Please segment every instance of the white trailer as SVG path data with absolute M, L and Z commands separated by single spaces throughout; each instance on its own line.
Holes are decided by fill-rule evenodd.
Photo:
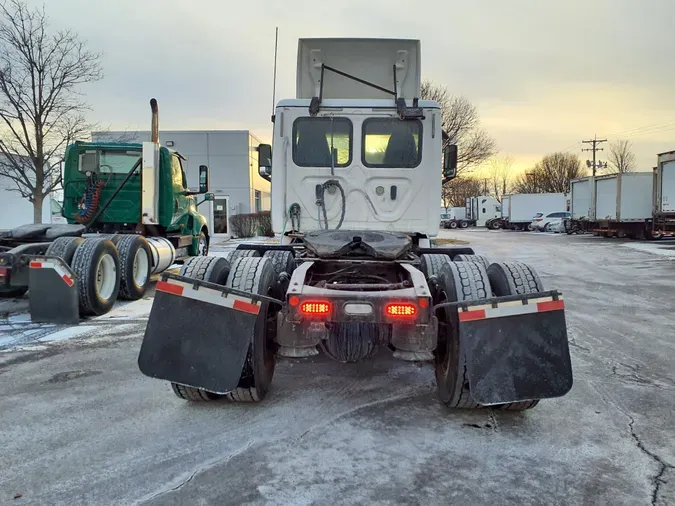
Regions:
M 503 225 L 506 228 L 510 228 L 514 230 L 528 230 L 534 217 L 538 213 L 542 213 L 547 214 L 553 212 L 559 212 L 566 211 L 567 207 L 567 196 L 563 193 L 533 193 L 531 194 L 513 194 L 508 196 L 508 218 Z
M 509 209 L 510 201 L 510 196 L 506 195 L 502 197 L 501 206 L 501 218 L 503 219 L 508 218 Z
M 570 211 L 572 220 L 587 221 L 593 219 L 592 191 L 593 183 L 593 177 L 584 177 L 571 180 L 570 185 Z
M 668 152 L 657 154 L 657 165 L 654 170 L 655 178 L 653 229 L 654 236 L 658 238 L 662 237 L 666 235 L 671 236 L 675 233 L 675 151 Z

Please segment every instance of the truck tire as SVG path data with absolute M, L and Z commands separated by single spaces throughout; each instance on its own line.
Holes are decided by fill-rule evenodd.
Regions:
M 45 255 L 48 256 L 53 256 L 61 258 L 64 262 L 70 266 L 74 256 L 75 252 L 81 243 L 85 241 L 85 239 L 78 237 L 59 237 L 52 242 L 47 249 Z
M 121 237 L 116 245 L 120 259 L 120 287 L 119 298 L 126 300 L 137 300 L 143 297 L 150 281 L 152 266 L 152 254 L 149 243 L 145 237 L 138 235 L 133 235 L 129 234 Z
M 209 239 L 207 235 L 204 230 L 201 230 L 199 236 L 198 244 L 196 254 L 196 256 L 208 256 L 209 248 Z
M 206 402 L 220 399 L 221 396 L 208 391 L 192 387 L 171 383 L 172 389 L 175 395 L 184 400 L 198 402 Z
M 420 269 L 427 281 L 432 297 L 435 297 L 436 288 L 441 270 L 442 266 L 447 263 L 451 263 L 452 261 L 449 255 L 445 254 L 423 254 L 420 258 Z
M 178 275 L 221 285 L 225 285 L 232 266 L 227 259 L 221 257 L 201 256 L 191 257 L 191 258 L 182 265 Z
M 464 220 L 461 220 L 459 224 L 460 228 L 467 228 L 468 226 L 468 222 Z
M 225 396 L 231 401 L 238 402 L 259 402 L 265 398 L 272 380 L 275 368 L 275 355 L 274 334 L 276 330 L 276 315 L 278 308 L 271 305 L 267 302 L 263 302 L 255 326 L 247 358 L 242 373 L 238 387 Z M 269 259 L 256 256 L 250 256 L 237 259 L 232 265 L 232 269 L 226 287 L 263 295 L 269 295 L 275 283 L 275 273 L 272 263 Z
M 458 314 L 457 309 L 445 308 L 437 312 L 439 326 L 438 345 L 434 353 L 435 357 L 435 375 L 440 399 L 446 406 L 456 408 L 480 408 L 471 396 L 468 383 L 465 353 L 461 346 L 458 330 Z M 444 265 L 439 276 L 438 292 L 433 303 L 468 301 L 487 298 L 492 292 L 487 274 L 482 264 L 473 262 L 452 262 Z
M 86 240 L 78 246 L 73 257 L 71 267 L 78 277 L 78 294 L 80 315 L 101 315 L 107 313 L 112 307 L 118 296 L 120 283 L 119 268 L 119 256 L 117 250 L 112 242 L 106 239 L 93 239 Z
M 230 264 L 233 265 L 235 261 L 239 258 L 246 257 L 260 257 L 260 253 L 256 250 L 233 250 L 226 253 L 225 257 L 229 260 Z
M 449 222 L 449 228 L 451 229 L 455 229 L 459 226 L 458 225 L 457 221 L 453 220 Z
M 459 254 L 455 256 L 453 261 L 458 262 L 472 262 L 481 264 L 487 270 L 490 264 L 490 263 L 487 257 L 480 255 Z
M 501 223 L 499 219 L 496 219 L 490 223 L 490 228 L 494 230 L 499 230 L 501 227 Z
M 526 264 L 519 262 L 507 262 L 503 263 L 494 263 L 490 265 L 487 272 L 493 292 L 495 296 L 520 295 L 544 291 L 544 286 L 535 270 Z M 524 401 L 492 406 L 491 408 L 510 411 L 520 411 L 533 408 L 539 403 L 539 400 L 528 400 Z
M 179 275 L 194 279 L 213 283 L 221 285 L 225 285 L 230 271 L 230 263 L 225 258 L 219 257 L 199 256 L 195 256 L 188 259 L 180 268 Z M 172 382 L 171 385 L 174 394 L 180 398 L 188 401 L 201 402 L 214 401 L 222 398 L 224 396 L 201 389 L 177 384 Z
M 263 258 L 267 258 L 271 262 L 275 272 L 275 284 L 271 293 L 273 297 L 281 300 L 285 300 L 287 290 L 291 275 L 295 268 L 295 262 L 293 254 L 289 251 L 277 250 L 268 250 L 263 254 Z M 286 272 L 287 277 L 281 275 Z

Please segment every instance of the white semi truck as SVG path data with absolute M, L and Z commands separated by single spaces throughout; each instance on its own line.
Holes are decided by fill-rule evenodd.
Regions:
M 478 196 L 470 197 L 466 199 L 466 224 L 481 227 L 486 226 L 487 222 L 501 216 L 501 203 L 496 199 L 487 195 Z
M 532 267 L 518 262 L 492 263 L 469 248 L 434 247 L 431 241 L 439 231 L 438 205 L 442 179 L 451 180 L 456 170 L 457 150 L 442 130 L 439 103 L 420 99 L 420 42 L 406 39 L 300 39 L 298 47 L 297 98 L 280 100 L 274 113 L 273 145 L 259 145 L 259 173 L 272 181 L 272 224 L 281 244 L 241 244 L 235 261 L 213 256 L 187 261 L 179 275 L 166 273 L 159 282 L 137 363 L 145 375 L 170 382 L 177 397 L 192 401 L 206 401 L 225 397 L 234 401 L 262 401 L 269 389 L 278 357 L 304 358 L 321 352 L 340 363 L 371 359 L 379 347 L 391 351 L 397 359 L 434 364 L 440 401 L 451 407 L 475 408 L 486 405 L 509 410 L 530 409 L 541 399 L 565 395 L 573 385 L 563 301 L 559 292 L 546 290 Z

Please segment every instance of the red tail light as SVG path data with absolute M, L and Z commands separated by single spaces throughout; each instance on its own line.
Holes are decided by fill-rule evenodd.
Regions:
M 386 315 L 394 317 L 409 318 L 415 317 L 417 314 L 417 308 L 414 304 L 410 303 L 391 303 L 386 305 L 385 310 Z
M 539 222 L 544 220 L 541 218 L 537 218 L 536 217 L 535 221 Z
M 331 303 L 326 301 L 304 301 L 300 306 L 300 310 L 302 314 L 309 315 L 327 315 L 331 313 L 332 307 Z

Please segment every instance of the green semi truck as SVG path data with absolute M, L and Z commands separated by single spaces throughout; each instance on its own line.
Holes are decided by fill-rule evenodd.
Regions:
M 185 158 L 176 151 L 161 146 L 159 142 L 157 101 L 152 99 L 152 141 L 142 143 L 107 143 L 75 142 L 66 149 L 63 173 L 63 214 L 68 224 L 24 225 L 0 234 L 0 297 L 18 297 L 32 289 L 29 272 L 41 262 L 51 265 L 50 259 L 59 259 L 73 272 L 66 275 L 77 281 L 79 315 L 99 315 L 109 311 L 117 298 L 135 300 L 143 296 L 152 276 L 187 258 L 208 254 L 210 236 L 206 219 L 198 210 L 198 205 L 213 197 L 208 192 L 208 166 L 199 166 L 199 190 L 189 190 L 183 163 Z M 205 196 L 200 202 L 195 201 L 198 195 Z

